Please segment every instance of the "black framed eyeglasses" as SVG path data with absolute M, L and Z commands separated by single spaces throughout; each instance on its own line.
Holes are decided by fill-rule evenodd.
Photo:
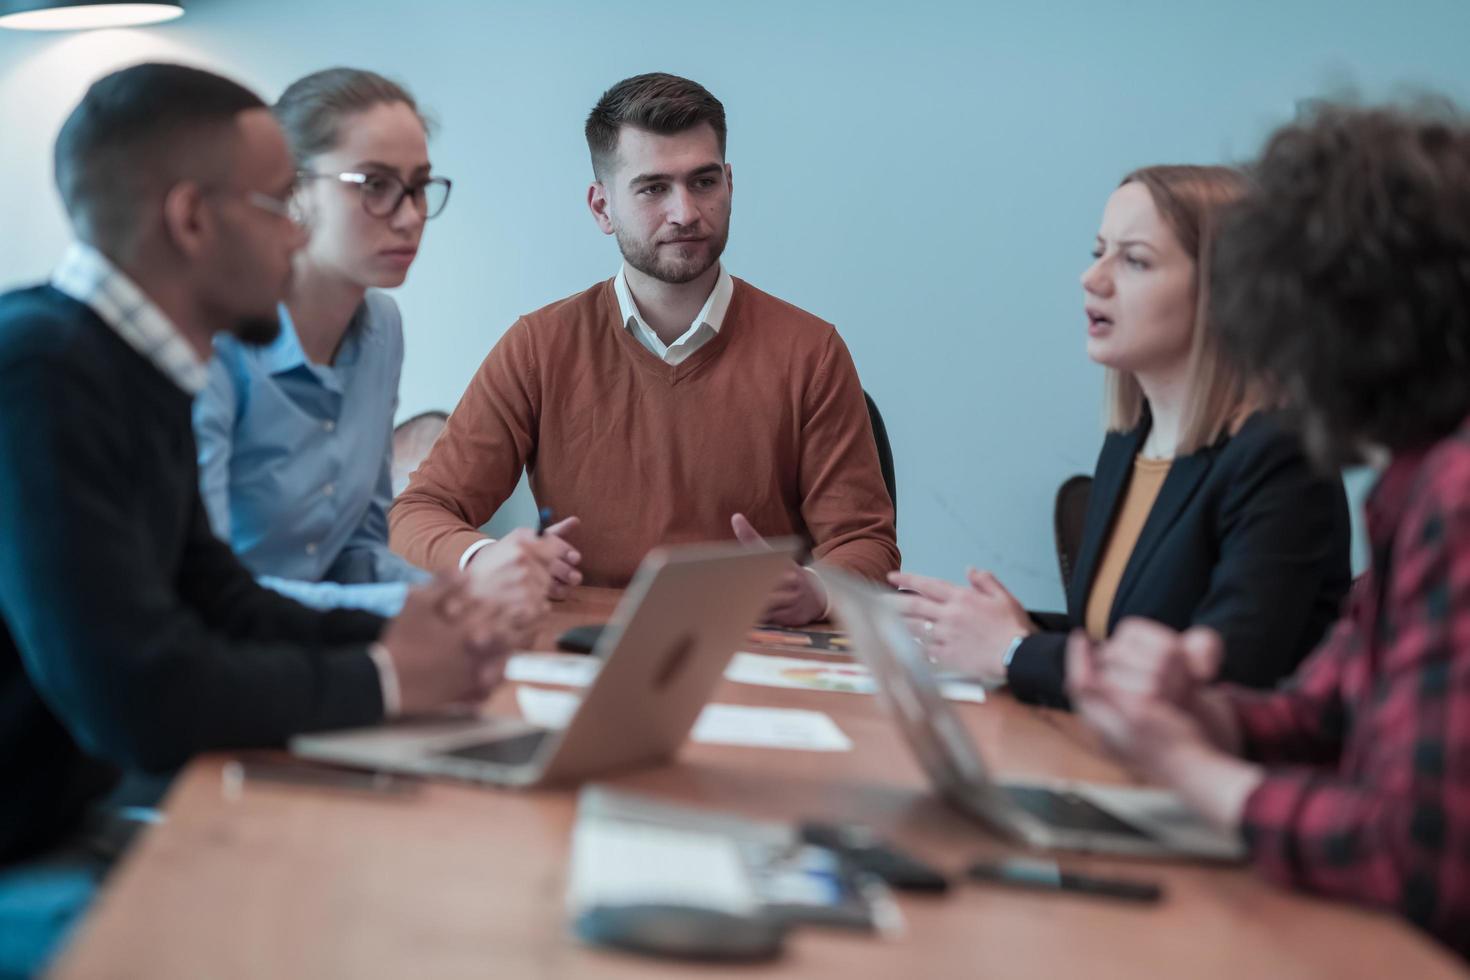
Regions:
M 304 179 L 326 179 L 354 185 L 358 188 L 364 210 L 373 217 L 387 218 L 397 213 L 405 198 L 409 199 L 418 213 L 427 221 L 444 212 L 453 182 L 449 178 L 435 177 L 409 183 L 390 173 L 364 173 L 358 172 L 324 173 L 301 171 L 297 175 Z

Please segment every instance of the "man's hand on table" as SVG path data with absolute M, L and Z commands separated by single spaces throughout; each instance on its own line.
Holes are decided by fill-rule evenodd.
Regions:
M 763 621 L 784 626 L 803 626 L 826 617 L 829 610 L 829 603 L 825 588 L 812 570 L 793 561 L 772 592 L 763 615 Z M 735 536 L 741 543 L 754 547 L 770 548 L 764 537 L 759 534 L 743 514 L 737 513 L 732 516 L 731 523 Z
M 572 516 L 550 526 L 539 537 L 532 529 L 520 528 L 476 551 L 466 566 L 477 593 L 484 595 L 507 594 L 512 602 L 520 602 L 529 592 L 558 601 L 565 598 L 571 589 L 583 581 L 579 568 L 581 553 L 565 540 L 565 536 L 579 526 L 579 518 Z

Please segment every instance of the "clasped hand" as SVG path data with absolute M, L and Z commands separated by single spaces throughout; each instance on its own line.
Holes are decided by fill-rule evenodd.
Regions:
M 398 684 L 401 713 L 410 714 L 452 705 L 477 703 L 484 700 L 502 679 L 508 654 L 519 646 L 529 625 L 527 605 L 512 606 L 496 598 L 476 594 L 468 575 L 457 573 L 410 592 L 399 615 L 388 624 L 380 641 L 391 659 Z M 545 607 L 545 595 L 538 600 Z
M 1069 639 L 1066 664 L 1068 693 L 1077 712 L 1130 769 L 1152 782 L 1172 787 L 1196 810 L 1223 828 L 1238 828 L 1247 799 L 1265 775 L 1260 767 L 1240 760 L 1241 736 L 1227 694 L 1210 685 L 1222 660 L 1223 646 L 1219 635 L 1209 628 L 1195 628 L 1181 633 L 1142 619 L 1125 619 L 1106 642 L 1094 645 L 1080 630 Z

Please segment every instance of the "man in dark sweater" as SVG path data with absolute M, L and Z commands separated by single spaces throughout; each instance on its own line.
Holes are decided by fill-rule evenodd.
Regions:
M 499 678 L 505 653 L 504 610 L 523 596 L 492 604 L 471 596 L 461 580 L 442 580 L 412 595 L 399 618 L 390 622 L 357 611 L 314 612 L 260 587 L 212 532 L 199 497 L 190 411 L 216 331 L 228 329 L 245 339 L 268 342 L 303 233 L 288 209 L 296 172 L 284 140 L 264 103 L 238 85 L 205 72 L 170 65 L 140 65 L 96 82 L 67 121 L 56 145 L 56 180 L 78 239 L 49 284 L 0 296 L 0 779 L 7 803 L 0 811 L 0 866 L 71 849 L 123 773 L 169 771 L 204 750 L 278 745 L 295 732 L 371 724 L 389 715 L 482 698 Z M 0 922 L 0 974 L 27 965 L 3 962 L 15 923 Z M 526 595 L 544 596 L 548 580 L 528 582 Z

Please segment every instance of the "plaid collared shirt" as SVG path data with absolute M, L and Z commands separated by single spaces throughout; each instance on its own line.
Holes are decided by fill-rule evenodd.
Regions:
M 50 284 L 59 291 L 91 308 L 127 343 L 188 394 L 197 395 L 208 381 L 207 367 L 167 317 L 142 291 L 137 285 L 98 251 L 84 243 L 73 243 L 53 273 Z
M 1366 509 L 1373 564 L 1354 587 L 1342 618 L 1292 679 L 1275 693 L 1231 691 L 1248 757 L 1266 764 L 1268 774 L 1246 803 L 1243 830 L 1258 866 L 1273 879 L 1324 894 L 1392 908 L 1466 956 L 1470 956 L 1470 426 L 1470 422 L 1426 451 L 1397 456 L 1376 485 Z

